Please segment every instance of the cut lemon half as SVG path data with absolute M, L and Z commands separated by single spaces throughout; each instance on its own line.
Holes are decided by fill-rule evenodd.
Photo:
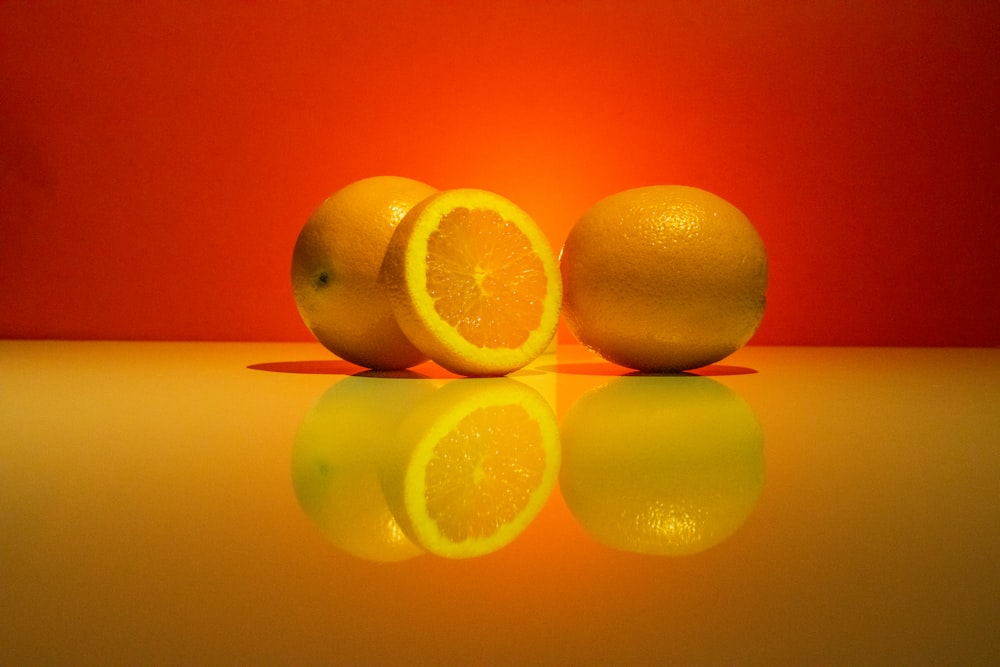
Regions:
M 508 378 L 453 380 L 420 405 L 404 420 L 397 434 L 398 461 L 387 468 L 383 480 L 385 494 L 400 526 L 410 539 L 430 553 L 449 558 L 468 558 L 492 553 L 512 542 L 531 522 L 546 502 L 557 477 L 560 459 L 558 426 L 551 407 L 534 389 Z
M 406 337 L 429 358 L 451 371 L 464 375 L 503 375 L 523 367 L 541 355 L 555 335 L 562 296 L 561 278 L 555 256 L 543 232 L 525 212 L 498 194 L 476 189 L 455 189 L 432 195 L 412 208 L 395 229 L 383 261 L 380 278 L 387 287 L 393 312 Z

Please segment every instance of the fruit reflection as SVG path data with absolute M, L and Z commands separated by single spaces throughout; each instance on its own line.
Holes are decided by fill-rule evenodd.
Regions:
M 404 534 L 390 511 L 381 488 L 379 472 L 385 463 L 396 428 L 410 408 L 435 391 L 435 382 L 411 374 L 397 373 L 397 377 L 379 377 L 374 372 L 343 378 L 327 390 L 302 421 L 295 438 L 291 456 L 293 486 L 300 505 L 329 541 L 346 552 L 371 561 L 388 562 L 404 560 L 422 553 Z
M 537 391 L 510 378 L 482 378 L 451 381 L 409 412 L 396 434 L 396 456 L 382 478 L 387 499 L 405 534 L 429 552 L 448 558 L 467 558 L 491 553 L 510 543 L 527 527 L 543 506 L 557 478 L 560 457 L 558 428 L 552 409 Z
M 758 421 L 750 406 L 734 392 L 710 378 L 695 376 L 627 376 L 617 378 L 581 397 L 568 412 L 562 426 L 563 463 L 559 483 L 568 508 L 591 536 L 610 547 L 633 552 L 667 555 L 691 554 L 706 550 L 730 537 L 745 521 L 758 500 L 764 481 L 763 435 Z

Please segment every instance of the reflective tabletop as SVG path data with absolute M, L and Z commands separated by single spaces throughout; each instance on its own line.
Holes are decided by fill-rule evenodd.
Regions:
M 0 664 L 5 665 L 715 665 L 1000 664 L 1000 349 L 748 347 L 715 365 L 683 375 L 642 375 L 608 364 L 578 346 L 563 346 L 507 378 L 459 379 L 428 362 L 405 373 L 373 373 L 336 359 L 316 344 L 0 341 Z

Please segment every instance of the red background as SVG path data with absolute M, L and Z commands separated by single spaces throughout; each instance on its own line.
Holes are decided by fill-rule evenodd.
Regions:
M 377 174 L 409 175 L 440 188 L 481 187 L 508 196 L 537 219 L 557 249 L 575 219 L 595 201 L 621 189 L 657 183 L 691 184 L 720 194 L 748 214 L 764 238 L 772 262 L 768 309 L 754 344 L 1000 345 L 1000 284 L 994 264 L 998 254 L 1000 4 L 987 2 L 712 2 L 692 1 L 334 2 L 3 2 L 0 6 L 0 337 L 219 340 L 310 340 L 292 302 L 288 273 L 291 249 L 300 225 L 326 196 L 354 179 Z

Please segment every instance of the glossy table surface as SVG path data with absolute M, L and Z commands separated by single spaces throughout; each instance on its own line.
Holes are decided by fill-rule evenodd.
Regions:
M 569 345 L 505 379 L 460 380 L 427 363 L 405 377 L 373 377 L 310 344 L 0 341 L 0 665 L 579 665 L 718 664 L 723 665 L 1000 664 L 1000 349 L 930 349 L 747 347 L 720 363 L 686 376 L 636 376 Z M 418 452 L 471 411 L 521 395 L 535 399 L 532 419 L 556 428 L 515 530 L 472 553 L 445 553 L 423 536 L 408 473 Z M 506 426 L 500 422 L 480 429 L 486 439 Z M 399 424 L 438 424 L 415 432 Z

